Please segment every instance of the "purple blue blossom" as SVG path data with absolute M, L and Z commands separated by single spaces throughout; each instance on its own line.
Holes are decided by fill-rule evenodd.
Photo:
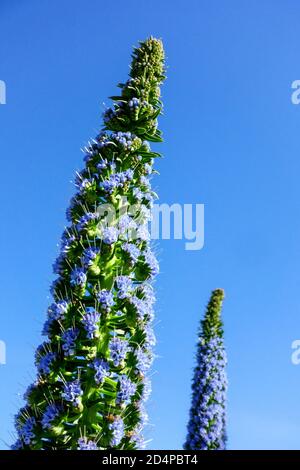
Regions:
M 101 173 L 103 169 L 106 169 L 108 165 L 108 163 L 106 159 L 101 160 L 99 163 L 97 163 L 96 167 L 99 172 Z
M 86 451 L 91 450 L 98 450 L 98 448 L 97 444 L 93 440 L 89 440 L 85 437 L 83 437 L 78 440 L 78 450 L 82 450 Z
M 139 107 L 140 102 L 138 98 L 134 97 L 128 102 L 129 109 L 130 108 L 135 109 Z
M 126 357 L 127 353 L 130 349 L 127 340 L 118 338 L 119 337 L 113 337 L 115 338 L 111 339 L 109 343 L 110 357 L 113 363 L 116 367 L 120 365 L 120 364 Z
M 45 410 L 42 417 L 41 422 L 43 429 L 51 429 L 53 422 L 58 416 L 60 412 L 60 408 L 55 404 L 54 403 L 48 405 Z
M 23 448 L 23 443 L 19 437 L 15 443 L 11 445 L 10 449 L 13 450 L 22 450 Z
M 143 400 L 144 402 L 148 400 L 151 394 L 152 390 L 152 385 L 150 380 L 148 377 L 144 377 L 143 380 L 142 401 Z
M 68 356 L 74 355 L 75 351 L 75 343 L 79 333 L 79 330 L 76 328 L 68 328 L 62 335 L 62 343 L 63 341 L 62 348 L 63 350 L 65 355 Z
M 37 383 L 32 383 L 34 384 L 30 384 L 27 388 L 23 396 L 24 401 L 29 400 L 29 399 L 32 393 L 36 389 L 37 385 Z
M 104 289 L 103 289 L 97 293 L 96 296 L 97 299 L 100 305 L 104 310 L 108 311 L 114 306 L 115 302 L 113 297 L 113 293 L 111 291 Z
M 126 405 L 130 403 L 132 397 L 136 392 L 137 387 L 136 384 L 131 381 L 130 378 L 125 375 L 122 375 L 119 379 L 119 389 L 117 395 L 117 403 Z
M 70 281 L 72 286 L 79 286 L 83 287 L 85 284 L 87 280 L 87 276 L 85 270 L 81 268 L 77 267 L 75 267 L 71 272 Z
M 86 228 L 91 221 L 95 221 L 99 218 L 99 214 L 97 213 L 88 212 L 81 216 L 76 225 L 77 230 L 80 231 Z
M 135 263 L 137 262 L 140 255 L 140 250 L 136 245 L 132 243 L 127 242 L 122 244 L 122 250 L 129 254 L 130 260 L 133 262 L 131 263 Z
M 146 444 L 143 436 L 139 430 L 132 435 L 130 439 L 134 444 L 136 450 L 144 450 L 146 446 Z
M 34 429 L 36 425 L 36 421 L 34 417 L 27 417 L 24 422 L 20 421 L 20 417 L 18 416 L 16 420 L 16 425 L 19 437 L 22 442 L 26 445 L 30 445 L 33 440 L 34 440 L 35 436 Z
M 150 235 L 149 230 L 147 224 L 142 224 L 137 228 L 136 233 L 135 235 L 136 239 L 143 241 L 149 241 L 150 239 Z
M 138 188 L 134 188 L 133 190 L 133 194 L 136 199 L 140 201 L 141 200 L 143 199 L 144 195 L 144 193 Z
M 191 406 L 187 437 L 184 447 L 188 450 L 224 450 L 226 445 L 226 399 L 227 381 L 225 369 L 226 365 L 226 356 L 222 334 L 222 323 L 220 319 L 220 314 L 222 301 L 224 294 L 222 290 L 216 289 L 213 293 L 203 321 L 197 351 L 197 364 L 194 373 L 192 388 L 192 404 Z
M 129 297 L 133 286 L 132 285 L 132 281 L 130 277 L 128 276 L 121 275 L 116 278 L 116 283 L 118 291 L 117 295 L 119 299 L 124 299 Z
M 76 239 L 75 235 L 69 233 L 67 229 L 63 234 L 62 238 L 61 239 L 61 250 L 63 253 L 67 253 L 70 249 L 72 245 L 76 240 Z
M 62 397 L 65 401 L 69 402 L 75 406 L 78 406 L 80 403 L 80 398 L 83 394 L 83 392 L 81 388 L 81 385 L 79 380 L 74 380 L 76 381 L 67 382 L 65 383 L 64 388 L 62 393 Z
M 94 375 L 95 381 L 98 385 L 103 383 L 104 379 L 109 375 L 109 366 L 107 362 L 104 359 L 96 358 L 93 363 L 93 367 L 95 371 L 95 377 Z
M 158 262 L 156 258 L 150 249 L 148 249 L 144 254 L 145 262 L 148 266 L 148 269 L 149 267 L 151 277 L 155 277 L 159 272 L 159 266 Z
M 87 333 L 87 338 L 92 339 L 96 337 L 96 334 L 98 330 L 99 326 L 98 324 L 100 320 L 100 315 L 101 314 L 96 311 L 92 311 L 90 312 L 86 312 L 82 318 L 82 322 Z
M 82 263 L 85 268 L 92 266 L 95 259 L 99 253 L 99 248 L 95 247 L 90 247 L 85 249 L 82 255 Z
M 147 323 L 144 329 L 145 337 L 145 341 L 144 345 L 146 348 L 150 348 L 155 346 L 156 344 L 156 338 L 151 324 L 149 323 Z
M 116 132 L 112 134 L 112 139 L 113 139 L 123 147 L 124 149 L 129 150 L 130 150 L 132 143 L 132 142 L 135 137 L 134 135 L 129 132 Z
M 130 299 L 131 304 L 133 305 L 139 318 L 142 320 L 147 316 L 148 318 L 152 318 L 153 314 L 153 309 L 151 303 L 150 303 L 143 299 L 141 299 L 133 295 Z
M 42 355 L 39 356 L 38 364 L 37 365 L 39 373 L 47 375 L 48 374 L 51 372 L 51 367 L 56 357 L 55 353 L 51 352 L 47 352 L 46 354 Z
M 151 352 L 149 351 L 144 351 L 144 350 L 140 348 L 135 351 L 136 365 L 136 367 L 137 371 L 143 374 L 145 374 L 151 366 L 153 362 L 153 356 Z
M 117 241 L 119 233 L 117 228 L 112 226 L 113 227 L 107 227 L 103 229 L 102 236 L 103 243 L 108 244 L 106 245 L 111 245 Z
M 121 216 L 118 222 L 118 227 L 120 234 L 127 234 L 129 237 L 133 230 L 136 230 L 137 226 L 136 222 L 132 219 L 132 217 L 127 214 L 125 214 Z
M 110 443 L 111 447 L 115 447 L 119 445 L 121 442 L 124 436 L 125 432 L 125 426 L 123 421 L 121 417 L 117 416 L 112 423 L 109 424 L 109 428 L 112 434 L 111 440 Z
M 63 300 L 59 301 L 52 303 L 48 309 L 48 316 L 50 319 L 57 320 L 62 318 L 67 311 L 69 305 L 67 301 Z
M 63 253 L 62 251 L 53 264 L 53 272 L 58 275 L 63 273 L 64 270 L 65 258 L 66 260 L 64 251 Z

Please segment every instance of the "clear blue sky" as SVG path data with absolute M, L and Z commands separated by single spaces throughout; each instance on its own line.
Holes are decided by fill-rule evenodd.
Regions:
M 164 449 L 180 448 L 185 436 L 197 326 L 212 288 L 223 287 L 226 291 L 224 315 L 229 363 L 229 447 L 235 449 L 300 449 L 300 368 L 291 364 L 291 341 L 300 338 L 300 184 L 300 107 L 291 103 L 291 82 L 300 78 L 299 44 L 300 40 L 300 3 L 296 0 L 188 0 L 184 2 L 176 0 L 136 0 L 107 2 L 92 0 L 0 0 L 0 78 L 7 84 L 7 105 L 0 105 L 1 205 L 0 339 L 7 343 L 7 366 L 0 366 L 0 438 L 4 449 L 10 441 L 14 415 L 20 404 L 19 398 L 34 374 L 33 357 L 49 300 L 48 287 L 53 278 L 51 266 L 57 252 L 57 244 L 65 223 L 65 208 L 74 189 L 69 182 L 82 163 L 80 148 L 99 130 L 104 100 L 116 91 L 116 83 L 126 78 L 132 45 L 151 34 L 163 38 L 168 59 L 168 79 L 164 87 L 165 116 L 159 122 L 166 138 L 162 148 L 165 158 L 158 163 L 160 174 L 154 184 L 160 196 L 160 202 L 204 203 L 206 212 L 205 248 L 198 252 L 185 251 L 183 241 L 158 241 L 161 274 L 157 281 L 158 358 L 154 366 L 153 393 L 149 408 L 152 425 L 146 433 L 153 439 L 149 448 Z

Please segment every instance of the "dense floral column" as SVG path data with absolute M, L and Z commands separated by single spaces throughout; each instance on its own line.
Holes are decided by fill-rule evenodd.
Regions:
M 54 265 L 54 272 L 58 275 L 51 288 L 53 299 L 43 331 L 46 340 L 36 351 L 37 380 L 25 393 L 26 404 L 16 417 L 17 441 L 13 449 L 138 449 L 144 446 L 142 429 L 147 420 L 144 404 L 151 390 L 147 372 L 152 363 L 155 338 L 152 328 L 154 295 L 151 282 L 159 270 L 157 261 L 150 248 L 149 232 L 147 227 L 154 198 L 150 182 L 154 159 L 160 155 L 151 150 L 148 141 L 161 142 L 161 134 L 157 127 L 157 119 L 162 109 L 159 86 L 164 79 L 164 53 L 161 41 L 150 38 L 134 50 L 129 81 L 119 85 L 121 95 L 112 97 L 113 106 L 105 111 L 103 131 L 86 147 L 85 168 L 75 176 L 77 191 L 67 212 L 69 225 L 63 234 L 60 254 Z
M 190 417 L 188 425 L 188 434 L 184 447 L 188 450 L 224 450 L 226 443 L 226 417 L 225 413 L 227 381 L 225 368 L 226 366 L 226 356 L 223 339 L 223 324 L 221 318 L 221 311 L 224 292 L 222 289 L 217 289 L 212 292 L 211 298 L 208 304 L 204 319 L 201 323 L 195 369 L 192 387 L 192 404 L 190 412 Z

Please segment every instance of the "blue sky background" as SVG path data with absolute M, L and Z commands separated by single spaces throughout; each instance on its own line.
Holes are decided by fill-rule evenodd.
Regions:
M 180 448 L 184 439 L 190 398 L 190 388 L 197 328 L 212 288 L 223 287 L 226 292 L 224 315 L 229 363 L 228 372 L 230 382 L 228 416 L 229 449 L 300 449 L 300 367 L 291 364 L 291 341 L 300 338 L 300 184 L 300 106 L 291 104 L 291 83 L 300 77 L 299 45 L 300 41 L 300 3 L 296 0 L 188 0 L 184 2 L 176 0 L 135 0 L 107 2 L 92 0 L 0 0 L 0 78 L 7 84 L 7 104 L 0 106 L 1 203 L 0 338 L 7 343 L 7 365 L 0 367 L 0 446 L 5 449 L 10 442 L 14 415 L 20 404 L 20 397 L 34 374 L 33 357 L 49 300 L 48 288 L 53 277 L 51 266 L 57 252 L 57 244 L 65 223 L 65 209 L 73 192 L 71 181 L 75 170 L 82 167 L 81 147 L 99 130 L 104 102 L 109 103 L 107 96 L 115 93 L 117 82 L 126 79 L 132 45 L 151 34 L 163 38 L 167 55 L 168 79 L 163 89 L 165 114 L 160 123 L 166 140 L 161 148 L 166 158 L 157 163 L 161 175 L 153 181 L 162 203 L 205 203 L 205 248 L 198 252 L 185 251 L 183 241 L 162 241 L 157 244 L 162 271 L 157 281 L 157 355 L 153 378 L 153 393 L 149 408 L 152 425 L 147 432 L 153 449 Z

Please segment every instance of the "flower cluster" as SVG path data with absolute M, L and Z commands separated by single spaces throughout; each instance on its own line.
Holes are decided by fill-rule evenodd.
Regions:
M 119 337 L 115 337 L 110 341 L 109 345 L 110 357 L 115 367 L 118 367 L 122 361 L 126 358 L 126 356 L 130 349 L 129 345 L 127 340 L 118 338 Z
M 86 331 L 87 336 L 90 340 L 91 339 L 95 338 L 97 336 L 98 326 L 100 319 L 100 313 L 99 313 L 95 311 L 90 311 L 92 312 L 86 312 L 83 317 L 82 322 Z
M 34 429 L 36 425 L 36 421 L 34 417 L 28 417 L 22 422 L 21 418 L 17 415 L 16 422 L 16 427 L 18 432 L 19 440 L 20 438 L 19 445 L 23 445 L 21 443 L 25 444 L 26 445 L 30 445 L 33 440 L 34 440 L 35 436 L 35 434 Z
M 78 406 L 80 402 L 80 398 L 83 394 L 83 392 L 79 380 L 76 380 L 71 382 L 67 382 L 64 386 L 63 392 L 61 396 L 65 401 L 69 402 L 75 406 Z
M 55 420 L 56 419 L 60 412 L 60 408 L 57 405 L 53 404 L 49 404 L 45 410 L 42 417 L 41 422 L 43 429 L 49 429 L 52 427 L 54 419 Z
M 36 352 L 37 380 L 25 393 L 26 406 L 17 424 L 17 438 L 13 448 L 17 449 L 66 450 L 96 450 L 111 448 L 136 449 L 145 447 L 141 429 L 147 422 L 147 416 L 142 405 L 152 391 L 146 374 L 152 362 L 155 337 L 152 327 L 154 295 L 150 283 L 158 271 L 158 263 L 152 252 L 148 224 L 153 196 L 150 181 L 154 160 L 159 154 L 151 150 L 148 141 L 160 142 L 162 137 L 156 121 L 162 107 L 159 88 L 164 78 L 164 55 L 161 42 L 151 37 L 134 50 L 129 80 L 120 86 L 120 96 L 113 97 L 113 106 L 105 112 L 103 130 L 85 146 L 85 166 L 75 175 L 75 191 L 66 214 L 68 222 L 61 239 L 60 252 L 54 265 L 55 278 L 50 291 L 53 297 L 43 329 L 46 341 Z M 107 203 L 114 206 L 112 218 L 100 214 Z M 133 215 L 128 208 L 137 205 L 137 212 Z
M 92 440 L 88 440 L 87 438 L 83 437 L 78 440 L 78 450 L 98 450 L 98 447 L 96 443 Z
M 137 387 L 136 384 L 131 381 L 130 378 L 125 375 L 122 375 L 119 380 L 119 390 L 117 396 L 117 401 L 118 403 L 129 404 L 131 400 L 131 398 L 136 392 Z
M 221 450 L 225 448 L 226 442 L 226 433 L 225 428 L 226 422 L 225 409 L 227 382 L 225 369 L 226 365 L 226 355 L 224 347 L 222 325 L 220 318 L 221 307 L 224 294 L 221 289 L 216 289 L 213 293 L 209 304 L 207 310 L 205 318 L 202 323 L 202 329 L 197 354 L 197 365 L 195 369 L 192 387 L 192 402 L 188 427 L 188 433 L 185 448 L 189 450 Z
M 125 430 L 124 422 L 121 417 L 117 416 L 114 420 L 109 426 L 112 435 L 110 443 L 111 447 L 117 447 L 121 442 L 124 436 Z
M 79 333 L 79 329 L 69 328 L 62 335 L 62 343 L 63 341 L 62 348 L 63 350 L 65 355 L 68 356 L 74 355 L 75 351 L 75 343 Z
M 105 360 L 97 358 L 98 359 L 95 359 L 93 363 L 93 367 L 95 371 L 95 373 L 94 377 L 95 381 L 98 385 L 103 383 L 104 379 L 109 375 L 109 366 L 107 362 Z
M 51 367 L 56 357 L 55 353 L 51 352 L 48 352 L 42 355 L 37 354 L 37 357 L 39 357 L 37 365 L 39 373 L 44 374 L 50 374 L 51 370 Z

